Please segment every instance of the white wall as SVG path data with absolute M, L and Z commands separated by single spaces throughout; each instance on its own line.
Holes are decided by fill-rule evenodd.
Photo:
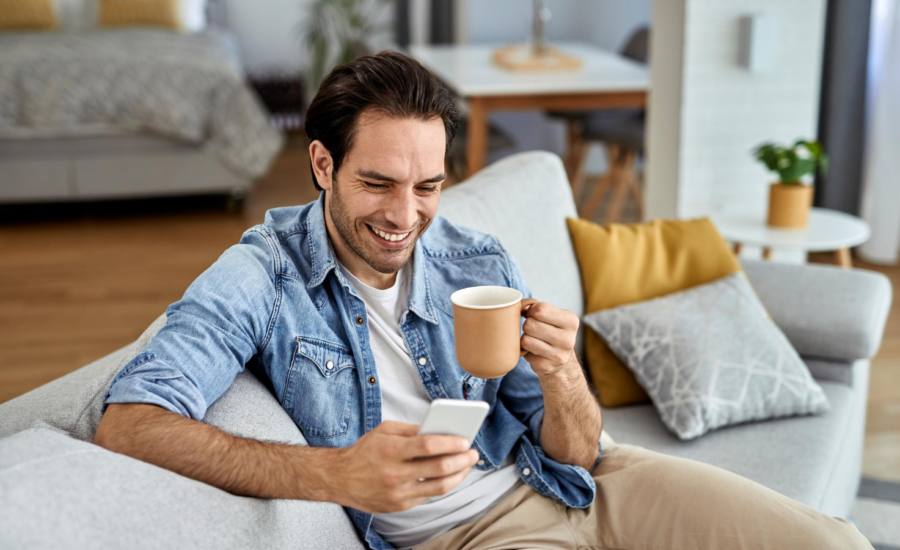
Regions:
M 774 179 L 752 156 L 752 148 L 764 141 L 792 142 L 798 138 L 815 138 L 817 128 L 826 0 L 677 0 L 669 3 L 654 18 L 654 31 L 651 103 L 650 107 L 648 163 L 648 213 L 650 217 L 675 215 L 683 217 L 728 213 L 748 213 L 763 217 L 766 210 L 768 186 Z M 763 14 L 775 22 L 773 67 L 766 73 L 751 73 L 738 64 L 740 17 L 751 14 Z M 679 56 L 672 49 L 680 46 L 681 70 L 673 66 Z
M 229 28 L 236 34 L 241 50 L 241 54 L 246 69 L 250 74 L 271 71 L 302 71 L 309 67 L 310 62 L 300 32 L 300 28 L 309 10 L 312 0 L 222 0 L 226 7 Z M 379 17 L 384 24 L 389 24 L 393 17 L 393 5 L 372 2 L 376 7 L 380 6 Z M 380 35 L 378 43 L 373 46 L 377 48 L 383 47 L 386 36 Z
M 309 0 L 223 0 L 227 11 L 228 25 L 236 35 L 241 48 L 241 54 L 246 70 L 252 74 L 271 70 L 298 71 L 309 66 L 298 31 L 298 27 L 308 10 Z
M 651 90 L 647 112 L 645 142 L 648 154 L 645 164 L 645 218 L 678 218 L 678 210 L 680 186 L 682 93 L 685 7 L 687 0 L 666 0 L 657 2 L 653 10 L 651 44 Z

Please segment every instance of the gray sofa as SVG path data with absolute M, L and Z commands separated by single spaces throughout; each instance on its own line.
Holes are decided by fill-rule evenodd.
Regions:
M 344 511 L 335 504 L 238 497 L 151 465 L 99 448 L 90 442 L 100 418 L 100 402 L 114 373 L 147 344 L 166 319 L 161 315 L 137 341 L 66 376 L 0 406 L 0 547 L 153 547 L 230 548 L 265 547 L 318 548 L 359 548 L 363 547 Z M 691 442 L 681 442 L 666 431 L 651 404 L 604 410 L 605 429 L 615 440 L 709 463 L 731 470 L 832 515 L 848 516 L 859 482 L 870 356 L 877 352 L 891 297 L 891 288 L 886 277 L 868 271 L 747 261 L 743 264 L 754 287 L 774 319 L 808 363 L 833 405 L 827 414 L 743 425 L 715 431 Z M 449 188 L 442 197 L 440 213 L 457 223 L 497 234 L 519 261 L 535 297 L 583 314 L 582 284 L 564 220 L 576 212 L 561 161 L 549 153 L 527 153 L 510 157 L 489 167 L 465 183 Z M 236 435 L 299 445 L 305 444 L 302 434 L 262 383 L 246 370 L 209 410 L 204 421 Z

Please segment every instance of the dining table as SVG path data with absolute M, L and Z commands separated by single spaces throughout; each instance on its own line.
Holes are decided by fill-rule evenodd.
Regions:
M 521 110 L 581 111 L 600 109 L 646 107 L 650 87 L 648 67 L 590 43 L 561 41 L 549 43 L 550 47 L 580 61 L 580 68 L 564 70 L 515 70 L 502 67 L 493 62 L 493 53 L 507 44 L 410 45 L 407 53 L 430 71 L 451 90 L 466 102 L 468 113 L 468 124 L 466 148 L 466 173 L 470 176 L 485 166 L 487 156 L 488 118 L 492 111 Z

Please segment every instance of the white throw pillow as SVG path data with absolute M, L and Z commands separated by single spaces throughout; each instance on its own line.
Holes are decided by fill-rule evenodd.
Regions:
M 207 25 L 206 12 L 207 0 L 179 0 L 179 17 L 183 30 L 187 32 L 198 32 L 204 30 Z
M 57 10 L 57 19 L 60 23 L 60 28 L 67 31 L 81 31 L 89 29 L 96 26 L 96 10 L 89 4 L 94 4 L 94 0 L 56 0 Z

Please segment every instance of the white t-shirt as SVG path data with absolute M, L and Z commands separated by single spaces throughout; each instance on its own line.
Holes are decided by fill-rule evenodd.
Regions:
M 417 368 L 406 346 L 399 328 L 400 318 L 407 305 L 409 293 L 411 264 L 398 271 L 394 286 L 384 290 L 376 289 L 361 282 L 342 265 L 338 263 L 343 275 L 358 292 L 365 303 L 369 322 L 369 339 L 381 385 L 382 407 L 382 419 L 420 424 L 423 420 L 431 401 L 422 384 Z M 423 543 L 459 525 L 475 521 L 488 512 L 495 504 L 522 484 L 510 455 L 498 468 L 488 471 L 481 471 L 473 467 L 465 479 L 447 494 L 427 500 L 411 509 L 400 512 L 374 515 L 372 526 L 384 538 L 398 548 L 409 548 Z

